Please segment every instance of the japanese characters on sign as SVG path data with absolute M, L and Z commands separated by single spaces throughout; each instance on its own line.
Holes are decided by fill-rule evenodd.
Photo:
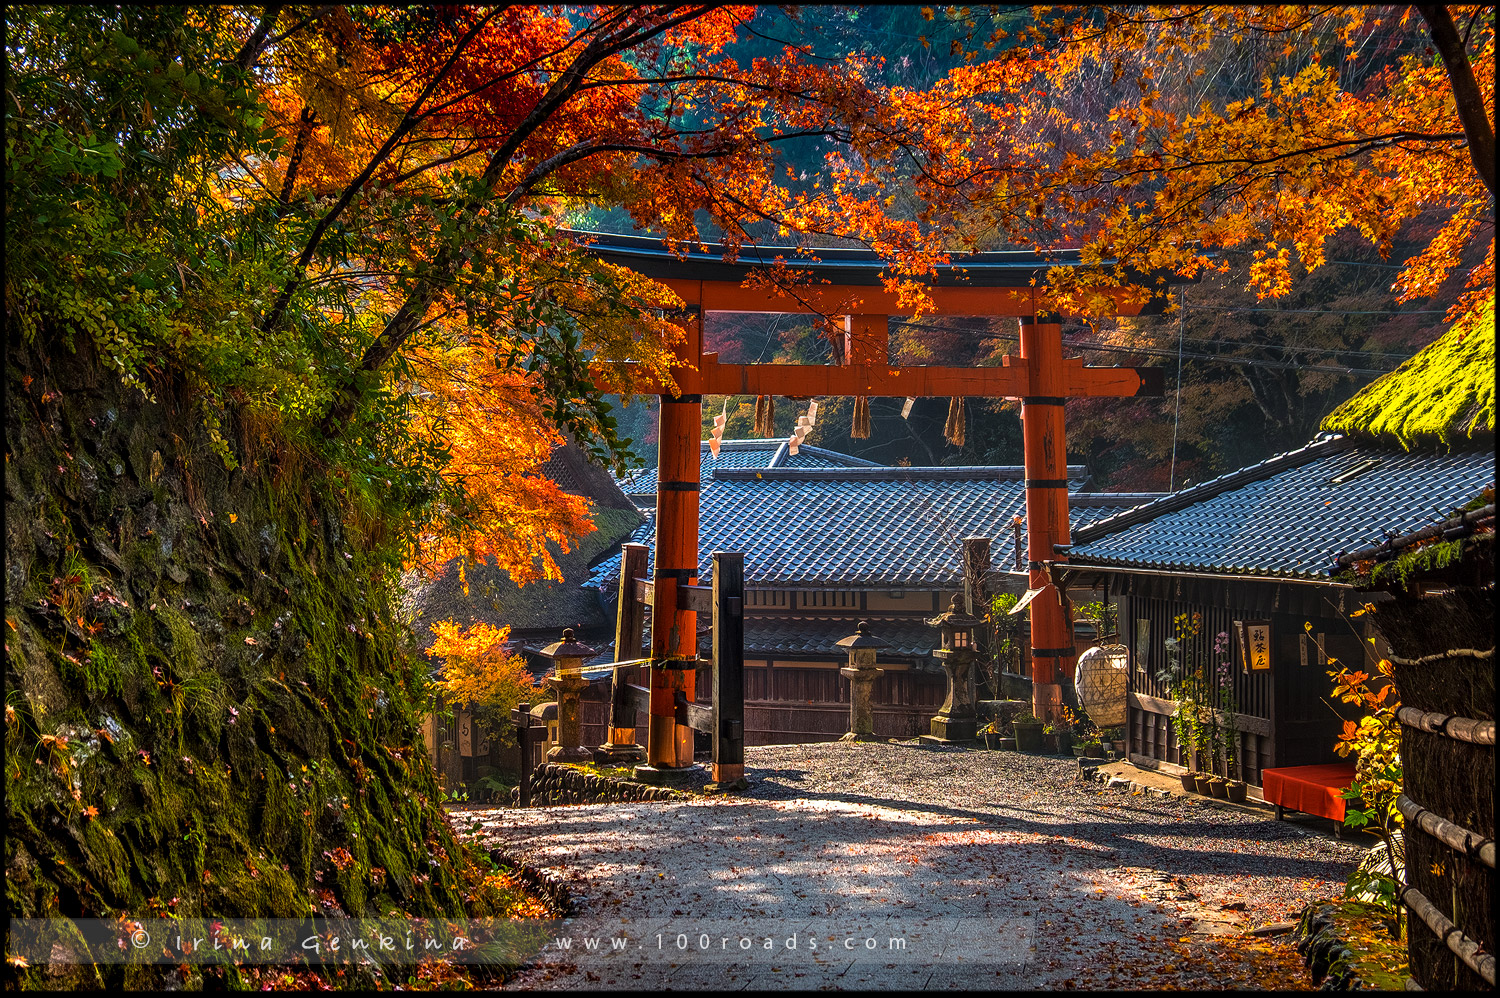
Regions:
M 1263 671 L 1271 669 L 1270 638 L 1271 626 L 1269 622 L 1261 621 L 1251 621 L 1244 624 L 1244 640 L 1242 648 L 1243 655 L 1247 659 L 1250 671 Z

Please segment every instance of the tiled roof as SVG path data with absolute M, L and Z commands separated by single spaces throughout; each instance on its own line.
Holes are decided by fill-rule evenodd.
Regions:
M 711 581 L 711 553 L 716 550 L 745 552 L 746 582 L 749 588 L 956 589 L 961 585 L 960 540 L 968 535 L 992 537 L 991 561 L 997 574 L 1009 570 L 1015 560 L 1011 518 L 1024 512 L 1024 482 L 1020 468 L 941 468 L 775 470 L 709 477 L 700 494 L 700 581 Z M 1133 494 L 1074 494 L 1073 523 L 1075 528 L 1151 498 Z M 595 567 L 591 582 L 608 593 L 615 589 L 620 561 L 615 556 Z M 655 525 L 649 524 L 634 533 L 631 541 L 650 544 Z
M 794 468 L 881 467 L 877 463 L 815 446 L 802 445 L 795 456 L 786 454 L 786 440 L 774 439 L 722 440 L 719 457 L 713 458 L 705 440 L 701 445 L 700 469 L 701 481 L 708 482 L 715 472 L 724 469 L 767 468 L 771 467 Z M 655 495 L 657 469 L 647 468 L 619 480 L 622 489 L 627 495 L 646 496 Z
M 848 617 L 746 617 L 744 631 L 745 655 L 750 658 L 790 658 L 847 659 L 847 650 L 837 647 L 836 642 L 854 633 L 857 621 Z M 891 647 L 878 652 L 877 665 L 881 659 L 926 659 L 939 644 L 939 631 L 918 619 L 882 619 L 867 617 L 870 634 L 888 643 Z
M 1484 449 L 1443 454 L 1413 452 L 1324 434 L 1309 445 L 1099 521 L 1075 532 L 1069 562 L 1174 571 L 1187 571 L 1328 580 L 1337 555 L 1425 525 L 1467 501 L 1494 480 L 1494 452 Z

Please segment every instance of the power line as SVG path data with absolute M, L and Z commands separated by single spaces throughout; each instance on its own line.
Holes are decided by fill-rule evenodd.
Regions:
M 1314 347 L 1302 347 L 1271 343 L 1250 343 L 1242 341 L 1187 338 L 1185 342 L 1234 349 L 1252 347 L 1277 350 L 1286 353 L 1321 354 L 1340 357 L 1383 358 L 1403 362 L 1409 359 L 1415 354 Z
M 1192 310 L 1217 311 L 1227 314 L 1250 313 L 1311 314 L 1364 315 L 1401 315 L 1446 314 L 1447 309 L 1419 310 L 1407 310 L 1393 309 L 1385 310 L 1293 309 L 1213 306 L 1181 306 Z
M 1375 369 L 1326 365 L 1312 365 L 1258 358 L 1235 357 L 1226 355 L 1194 352 L 1182 352 L 1181 356 L 1190 359 L 1211 361 L 1239 366 L 1259 367 L 1267 369 L 1298 370 L 1314 372 L 1356 375 L 1380 376 L 1390 373 L 1390 369 Z M 1147 347 L 1115 347 L 1065 340 L 1063 345 L 1082 350 L 1092 350 L 1109 353 L 1130 354 L 1170 358 L 1178 356 L 1178 351 Z
M 1175 470 L 1178 442 L 1178 434 L 1180 422 L 1180 411 L 1185 320 L 1186 287 L 1179 291 L 1179 304 L 1185 307 L 1179 313 L 1179 340 L 1177 352 L 1177 371 L 1175 395 L 1173 433 L 1169 479 L 1169 492 L 1175 492 Z
M 1317 372 L 1379 376 L 1389 373 L 1393 368 L 1378 369 L 1327 365 L 1311 365 L 1290 361 L 1278 361 L 1273 359 L 1240 357 L 1194 351 L 1185 351 L 1180 355 L 1189 359 L 1216 361 L 1228 364 L 1276 369 L 1297 369 Z M 1404 362 L 1409 356 L 1393 354 L 1381 354 L 1320 348 L 1300 348 L 1274 344 L 1251 344 L 1211 340 L 1189 340 L 1188 342 L 1215 344 L 1233 348 L 1259 347 L 1272 348 L 1285 352 L 1326 355 L 1330 356 L 1351 355 L 1359 357 L 1390 357 Z M 1092 343 L 1073 339 L 1064 339 L 1063 345 L 1076 349 L 1121 354 L 1134 354 L 1159 357 L 1176 358 L 1179 351 L 1145 346 L 1126 347 Z M 909 327 L 939 331 L 952 331 L 944 327 L 920 323 L 901 322 Z M 1003 331 L 993 334 L 997 339 L 1018 340 L 1018 334 Z

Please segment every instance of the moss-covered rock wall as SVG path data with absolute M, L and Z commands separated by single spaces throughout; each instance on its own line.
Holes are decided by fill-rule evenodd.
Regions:
M 202 405 L 187 384 L 160 383 L 153 402 L 86 359 L 69 355 L 49 362 L 13 344 L 6 386 L 6 900 L 12 917 L 136 915 L 213 917 L 487 913 L 485 882 L 451 832 L 416 723 L 425 694 L 419 658 L 390 610 L 389 566 L 372 553 L 379 527 L 340 505 L 332 483 L 315 463 L 288 446 L 271 420 L 244 409 L 213 414 L 238 466 L 232 471 L 212 446 Z M 110 968 L 82 968 L 59 978 L 38 968 L 7 970 L 21 984 L 117 984 Z

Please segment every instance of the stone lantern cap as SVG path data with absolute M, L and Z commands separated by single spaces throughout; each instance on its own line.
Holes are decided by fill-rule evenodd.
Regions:
M 870 634 L 868 622 L 861 620 L 857 626 L 855 634 L 850 635 L 835 642 L 836 646 L 852 651 L 859 650 L 874 650 L 888 648 L 890 644 Z
M 566 628 L 562 633 L 562 639 L 539 650 L 539 654 L 547 658 L 554 660 L 565 658 L 587 659 L 598 653 L 596 649 L 575 640 L 572 628 Z
M 964 612 L 962 604 L 962 597 L 954 595 L 951 600 L 948 610 L 936 617 L 927 621 L 929 625 L 944 627 L 954 629 L 971 629 L 984 623 L 984 618 L 970 615 Z

